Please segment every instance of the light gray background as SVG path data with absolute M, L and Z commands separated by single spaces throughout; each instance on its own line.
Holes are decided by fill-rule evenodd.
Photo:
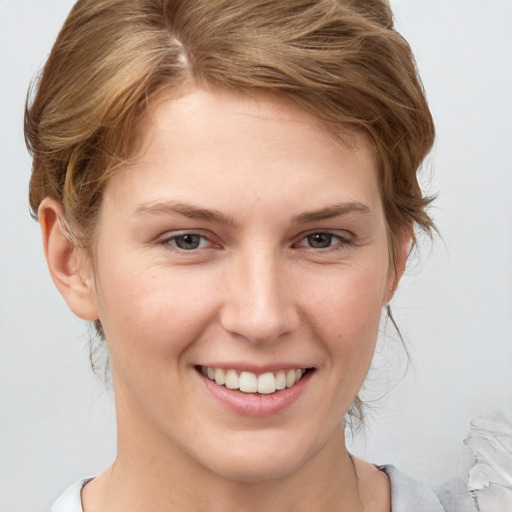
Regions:
M 413 263 L 392 306 L 406 338 L 414 366 L 400 382 L 404 359 L 396 338 L 384 342 L 368 385 L 368 396 L 372 399 L 397 385 L 374 405 L 366 433 L 354 440 L 354 450 L 376 463 L 393 463 L 422 482 L 435 487 L 455 475 L 464 475 L 469 461 L 462 444 L 471 417 L 498 408 L 511 410 L 512 398 L 512 0 L 397 0 L 393 2 L 398 26 L 415 51 L 437 126 L 438 138 L 424 173 L 427 190 L 440 193 L 433 212 L 444 239 L 422 244 L 421 257 Z M 30 167 L 22 136 L 23 104 L 29 80 L 37 73 L 72 2 L 68 0 L 0 0 L 0 512 L 44 511 L 65 487 L 80 477 L 94 474 L 110 463 L 114 455 L 113 400 L 88 368 L 87 333 L 83 323 L 71 315 L 52 284 L 43 261 L 38 225 L 29 218 L 26 194 Z

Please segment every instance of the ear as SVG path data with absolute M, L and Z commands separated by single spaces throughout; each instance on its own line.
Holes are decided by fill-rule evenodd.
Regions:
M 87 271 L 81 263 L 81 249 L 74 244 L 65 223 L 61 205 L 55 200 L 51 198 L 45 198 L 41 203 L 38 210 L 38 216 L 42 233 L 44 252 L 52 279 L 71 310 L 78 316 L 86 320 L 94 321 L 98 319 L 98 314 L 95 299 L 92 275 L 88 275 Z
M 405 271 L 411 243 L 413 226 L 411 225 L 402 230 L 399 237 L 399 244 L 396 252 L 391 259 L 390 270 L 389 268 L 386 291 L 384 298 L 384 305 L 388 303 L 392 298 Z

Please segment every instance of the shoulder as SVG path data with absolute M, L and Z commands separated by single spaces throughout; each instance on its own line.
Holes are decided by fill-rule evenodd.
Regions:
M 50 510 L 50 512 L 83 512 L 81 497 L 81 490 L 86 483 L 92 479 L 89 478 L 87 479 L 82 479 L 66 489 Z
M 445 485 L 441 490 L 440 494 L 438 495 L 428 488 L 416 482 L 400 471 L 392 465 L 385 465 L 378 468 L 389 476 L 391 491 L 392 512 L 409 512 L 413 510 L 417 512 L 475 512 L 478 510 L 475 506 L 467 487 L 462 481 L 453 481 Z
M 450 510 L 445 510 L 440 500 L 433 491 L 411 479 L 392 465 L 385 465 L 378 468 L 387 475 L 390 481 L 392 512 L 409 512 L 414 509 L 417 512 L 450 512 Z M 84 485 L 92 479 L 88 478 L 80 480 L 68 487 L 51 508 L 50 512 L 83 512 L 81 497 L 81 492 Z
M 386 465 L 379 468 L 389 477 L 391 490 L 391 494 L 392 512 L 408 512 L 412 510 L 420 512 L 446 512 L 439 499 L 433 491 L 411 479 L 392 465 Z

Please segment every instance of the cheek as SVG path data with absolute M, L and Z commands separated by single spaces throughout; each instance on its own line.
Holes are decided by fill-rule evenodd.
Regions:
M 182 352 L 206 325 L 214 313 L 213 294 L 206 291 L 205 279 L 200 272 L 172 272 L 167 268 L 154 267 L 149 270 L 140 267 L 136 264 L 128 265 L 123 266 L 110 265 L 101 272 L 98 289 L 98 298 L 100 317 L 111 351 L 132 354 L 136 353 L 141 357 L 156 357 L 160 359 Z
M 337 364 L 366 368 L 371 362 L 377 338 L 383 304 L 383 297 L 386 284 L 386 272 L 375 267 L 361 268 L 356 271 L 342 271 L 336 276 L 332 276 L 324 282 L 316 280 L 316 287 L 309 287 L 307 314 L 310 325 L 314 326 L 317 338 L 321 340 Z

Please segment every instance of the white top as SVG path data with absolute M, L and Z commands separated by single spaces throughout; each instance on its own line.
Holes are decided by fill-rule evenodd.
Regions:
M 447 512 L 444 508 L 439 499 L 431 490 L 415 482 L 391 465 L 387 465 L 379 468 L 386 473 L 390 479 L 391 489 L 392 512 Z M 53 506 L 50 512 L 83 512 L 81 501 L 81 490 L 86 483 L 92 479 L 89 478 L 78 481 L 66 490 Z

